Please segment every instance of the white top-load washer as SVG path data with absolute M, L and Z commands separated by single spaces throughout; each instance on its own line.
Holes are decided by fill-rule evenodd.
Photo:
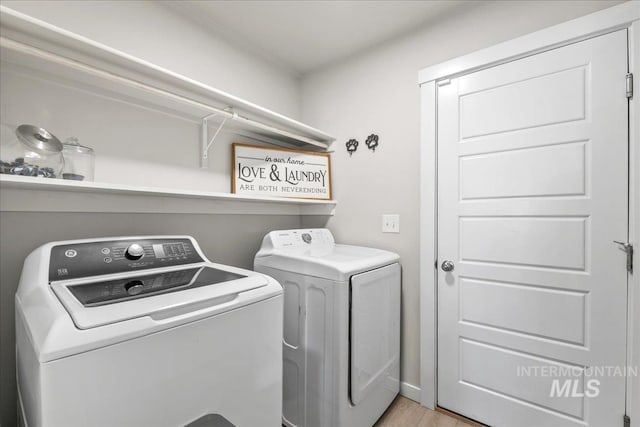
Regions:
M 336 244 L 330 231 L 326 229 L 274 231 L 265 236 L 262 245 L 254 260 L 254 269 L 278 280 L 284 288 L 283 387 L 283 423 L 288 426 L 370 427 L 385 411 L 399 391 L 400 311 L 401 271 L 398 254 L 376 249 Z
M 26 258 L 16 298 L 17 377 L 22 420 L 27 426 L 119 426 L 277 426 L 281 425 L 282 361 L 282 287 L 265 275 L 208 261 L 193 238 L 185 236 L 153 236 L 149 237 L 127 237 L 54 242 L 39 247 Z

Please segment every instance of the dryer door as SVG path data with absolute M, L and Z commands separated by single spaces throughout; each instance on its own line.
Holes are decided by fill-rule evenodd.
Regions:
M 400 310 L 400 265 L 397 263 L 352 276 L 351 281 L 350 342 L 350 399 L 355 406 L 363 401 L 372 390 L 381 387 L 397 392 L 399 387 Z

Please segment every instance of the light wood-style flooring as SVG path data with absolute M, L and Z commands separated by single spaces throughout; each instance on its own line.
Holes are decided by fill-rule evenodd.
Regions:
M 468 423 L 439 412 L 428 409 L 413 401 L 402 396 L 398 396 L 392 404 L 378 421 L 374 427 L 471 427 L 480 426 L 480 424 Z

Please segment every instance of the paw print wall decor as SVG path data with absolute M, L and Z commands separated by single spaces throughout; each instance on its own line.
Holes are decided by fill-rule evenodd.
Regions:
M 346 148 L 350 156 L 356 151 L 359 144 L 357 140 L 353 139 L 350 139 L 350 140 L 346 142 Z
M 370 134 L 366 139 L 365 143 L 369 149 L 375 152 L 375 148 L 379 146 L 379 136 L 376 134 Z M 357 150 L 359 143 L 356 139 L 351 139 L 346 142 L 346 147 L 347 151 L 351 157 L 353 153 Z
M 368 148 L 373 151 L 375 152 L 376 147 L 379 145 L 379 136 L 375 134 L 370 134 L 367 138 L 365 142 Z

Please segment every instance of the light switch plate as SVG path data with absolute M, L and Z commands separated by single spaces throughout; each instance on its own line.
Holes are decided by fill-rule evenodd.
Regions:
M 398 214 L 382 214 L 382 233 L 400 233 L 400 218 Z

